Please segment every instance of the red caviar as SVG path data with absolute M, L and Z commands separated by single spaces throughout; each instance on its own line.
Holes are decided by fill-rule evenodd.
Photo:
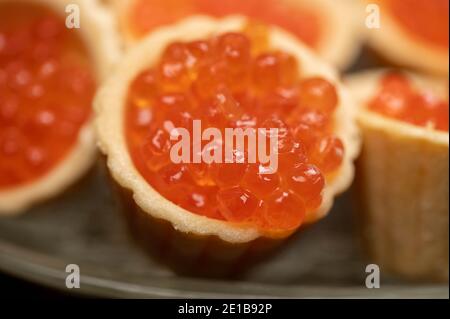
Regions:
M 126 110 L 125 129 L 129 151 L 136 168 L 149 184 L 165 197 L 180 206 L 194 213 L 212 218 L 250 225 L 272 231 L 288 231 L 297 228 L 302 222 L 306 213 L 320 207 L 326 176 L 338 170 L 343 158 L 344 150 L 341 140 L 333 134 L 333 113 L 338 103 L 337 94 L 333 85 L 323 78 L 302 78 L 300 61 L 285 52 L 271 51 L 267 46 L 265 36 L 260 33 L 255 36 L 254 24 L 245 29 L 245 33 L 226 33 L 211 39 L 186 43 L 172 43 L 166 49 L 157 65 L 140 73 L 130 85 Z M 278 147 L 276 151 L 278 158 L 278 170 L 272 174 L 267 174 L 267 167 L 258 161 L 254 163 L 248 160 L 248 147 L 243 155 L 237 148 L 233 153 L 233 163 L 193 163 L 194 154 L 190 154 L 191 163 L 172 163 L 168 152 L 171 146 L 170 133 L 174 127 L 184 127 L 193 135 L 193 120 L 202 120 L 202 127 L 215 127 L 222 131 L 226 128 L 278 128 Z M 289 90 L 290 94 L 277 94 L 283 90 Z M 172 72 L 159 72 L 163 68 Z M 224 147 L 219 143 L 212 147 Z M 199 150 L 206 146 L 204 141 Z
M 90 107 L 95 87 L 95 82 L 90 70 L 87 52 L 76 30 L 67 29 L 63 18 L 44 7 L 34 4 L 8 2 L 0 4 L 0 189 L 15 187 L 32 181 L 46 174 L 62 160 L 76 142 L 79 129 L 86 121 L 90 115 Z
M 415 87 L 406 76 L 398 73 L 388 73 L 380 80 L 380 87 L 378 93 L 369 103 L 369 108 L 372 110 L 392 118 L 407 122 L 415 125 L 434 128 L 435 130 L 448 131 L 449 127 L 449 110 L 448 101 L 437 96 L 433 92 L 421 90 Z
M 142 35 L 158 26 L 170 24 L 194 14 L 204 14 L 218 18 L 235 14 L 241 14 L 253 19 L 261 21 L 268 24 L 275 24 L 291 32 L 296 35 L 304 42 L 308 45 L 314 48 L 318 46 L 322 30 L 320 18 L 317 12 L 299 3 L 293 6 L 292 1 L 268 0 L 232 0 L 222 1 L 200 0 L 137 0 L 131 8 L 127 21 L 130 25 L 133 32 L 137 35 Z
M 447 50 L 448 52 L 449 40 L 449 0 L 444 0 L 382 0 L 393 15 L 404 29 L 420 40 Z

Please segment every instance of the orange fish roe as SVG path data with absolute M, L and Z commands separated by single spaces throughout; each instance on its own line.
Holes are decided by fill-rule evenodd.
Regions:
M 89 67 L 87 51 L 76 31 L 67 29 L 63 18 L 58 16 L 47 8 L 34 4 L 11 2 L 1 2 L 0 7 L 0 189 L 15 187 L 32 181 L 46 174 L 62 160 L 76 142 L 79 129 L 90 116 L 90 107 L 95 88 L 95 83 Z
M 421 90 L 413 86 L 406 76 L 393 72 L 385 74 L 380 81 L 380 87 L 378 92 L 374 98 L 369 102 L 369 108 L 372 110 L 392 118 L 420 126 L 432 127 L 434 129 L 448 132 L 449 126 L 449 109 L 448 102 L 438 97 L 431 92 Z
M 222 1 L 200 0 L 137 0 L 130 10 L 128 21 L 133 32 L 137 35 L 142 35 L 159 26 L 173 23 L 179 20 L 195 14 L 204 14 L 219 18 L 235 14 L 241 14 L 253 19 L 261 21 L 268 24 L 275 24 L 291 32 L 297 36 L 305 43 L 311 47 L 316 48 L 319 42 L 322 29 L 320 18 L 317 13 L 309 8 L 301 7 L 300 4 L 292 5 L 292 1 L 268 0 L 232 0 Z
M 265 37 L 260 33 L 255 37 L 255 30 L 247 27 L 248 33 L 226 33 L 210 39 L 185 43 L 173 43 L 167 46 L 159 62 L 155 66 L 141 72 L 130 85 L 127 101 L 125 127 L 128 148 L 136 168 L 149 184 L 170 201 L 194 213 L 221 220 L 250 225 L 271 231 L 281 231 L 292 230 L 300 226 L 306 213 L 317 209 L 320 205 L 327 175 L 336 171 L 342 162 L 344 151 L 343 143 L 333 133 L 333 113 L 338 103 L 338 97 L 334 86 L 322 77 L 302 78 L 297 59 L 287 53 L 268 49 Z M 192 136 L 194 120 L 201 120 L 202 127 L 213 127 L 223 131 L 227 128 L 277 128 L 278 149 L 278 170 L 272 174 L 264 174 L 267 167 L 258 161 L 254 163 L 236 149 L 233 155 L 233 163 L 193 163 L 191 154 L 191 163 L 174 164 L 169 158 L 170 147 L 177 142 L 170 140 L 170 131 L 175 127 L 185 127 Z M 205 146 L 205 141 L 199 149 Z
M 406 30 L 414 36 L 422 41 L 435 45 L 448 50 L 449 42 L 449 0 L 391 0 L 383 0 L 387 8 L 402 26 Z

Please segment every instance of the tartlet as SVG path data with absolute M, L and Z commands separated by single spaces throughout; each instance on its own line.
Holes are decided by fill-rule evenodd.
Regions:
M 140 72 L 156 63 L 167 45 L 181 41 L 190 41 L 207 38 L 233 31 L 238 32 L 246 27 L 247 21 L 244 17 L 234 16 L 218 20 L 202 16 L 195 16 L 170 27 L 161 28 L 155 31 L 129 52 L 119 65 L 115 73 L 98 92 L 94 103 L 97 114 L 96 123 L 100 148 L 107 158 L 107 164 L 113 180 L 120 190 L 127 204 L 126 211 L 136 234 L 160 256 L 164 256 L 163 260 L 179 271 L 185 272 L 217 275 L 232 272 L 244 264 L 262 255 L 292 234 L 298 227 L 278 231 L 262 230 L 254 225 L 235 223 L 199 215 L 186 210 L 168 200 L 154 189 L 140 173 L 130 155 L 125 134 L 125 112 L 128 91 L 131 84 Z M 339 100 L 334 116 L 334 134 L 340 138 L 345 148 L 341 164 L 331 178 L 326 181 L 320 206 L 307 214 L 303 223 L 311 223 L 325 216 L 332 206 L 334 196 L 343 191 L 350 185 L 353 177 L 353 162 L 359 150 L 359 137 L 353 119 L 352 99 L 341 85 L 335 72 L 319 60 L 307 49 L 296 41 L 294 37 L 275 27 L 269 27 L 269 48 L 281 50 L 290 54 L 301 62 L 301 73 L 306 76 L 319 76 L 329 81 L 335 86 Z
M 380 28 L 367 29 L 367 33 L 370 46 L 383 56 L 398 66 L 405 66 L 414 68 L 424 72 L 441 75 L 448 74 L 449 66 L 448 35 L 449 23 L 449 2 L 445 0 L 428 1 L 424 0 L 405 1 L 387 0 L 378 0 L 376 1 L 366 1 L 367 4 L 378 4 L 380 9 Z
M 0 101 L 1 117 L 2 149 L 1 160 L 0 214 L 13 214 L 23 212 L 32 205 L 54 196 L 63 191 L 86 171 L 95 159 L 96 147 L 93 127 L 90 119 L 85 117 L 91 107 L 90 102 L 81 99 L 89 94 L 93 96 L 94 82 L 98 83 L 109 73 L 119 54 L 118 40 L 113 33 L 113 20 L 109 13 L 95 1 L 80 0 L 72 1 L 35 0 L 19 1 L 0 0 L 0 10 L 5 10 L 11 19 L 4 18 L 0 24 L 6 29 L 0 29 L 0 64 L 0 91 L 4 98 Z M 49 137 L 38 138 L 37 131 L 30 129 L 25 133 L 23 129 L 28 123 L 23 112 L 36 112 L 27 106 L 19 106 L 19 113 L 12 113 L 12 106 L 26 104 L 39 108 L 41 124 L 50 125 L 59 119 L 55 116 L 54 109 L 46 109 L 50 102 L 44 103 L 42 99 L 53 99 L 53 105 L 75 103 L 82 103 L 74 107 L 72 116 L 62 115 L 72 124 L 70 117 L 80 115 L 80 124 L 72 140 L 73 146 L 68 147 L 59 158 L 54 160 L 44 168 L 39 168 L 49 149 L 38 143 L 51 142 Z M 62 93 L 65 81 L 72 81 L 67 77 L 51 84 L 43 79 L 44 75 L 65 77 L 60 73 L 59 64 L 68 70 L 73 66 L 71 73 L 73 81 L 79 81 L 80 89 L 91 93 L 80 93 L 78 98 L 63 99 L 66 95 L 55 100 L 55 96 Z M 77 5 L 81 16 L 81 28 L 74 30 L 65 29 L 64 22 L 68 13 L 65 10 L 68 5 Z M 20 167 L 22 155 L 16 152 L 24 145 L 17 141 L 24 141 L 30 149 L 30 159 L 38 166 Z M 15 83 L 10 77 L 9 71 L 14 72 L 14 66 L 17 67 L 17 88 L 10 87 Z M 21 93 L 19 86 L 23 84 L 24 91 L 31 80 L 36 81 L 30 84 L 30 96 Z M 65 130 L 61 128 L 54 132 L 53 138 L 59 141 L 58 136 L 63 132 L 69 132 L 69 123 Z M 8 162 L 8 155 L 20 156 Z M 64 37 L 56 42 L 51 42 L 53 37 Z M 27 177 L 20 175 L 25 173 L 25 169 L 31 174 Z M 10 136 L 19 136 L 24 138 L 17 140 Z M 58 90 L 44 91 L 56 86 Z M 36 142 L 30 142 L 29 138 L 37 138 Z M 41 66 L 42 74 L 37 70 Z M 13 105 L 11 101 L 19 103 Z M 65 60 L 60 60 L 63 55 Z
M 448 100 L 448 84 L 446 80 L 426 77 L 407 73 L 400 76 L 407 79 L 414 89 L 424 94 L 428 94 L 428 100 L 433 101 L 433 96 L 447 102 L 446 111 L 437 116 L 443 117 L 438 131 L 433 124 L 423 122 L 425 115 L 407 121 L 384 115 L 376 110 L 369 108 L 370 101 L 377 96 L 381 79 L 385 76 L 399 76 L 386 70 L 378 70 L 350 76 L 347 82 L 359 106 L 358 121 L 363 135 L 363 148 L 357 164 L 356 182 L 360 209 L 358 215 L 361 225 L 361 232 L 369 257 L 383 269 L 413 279 L 448 280 L 448 224 L 449 204 L 448 200 L 449 186 L 449 169 Z
M 301 40 L 316 51 L 322 58 L 342 69 L 350 65 L 353 61 L 358 52 L 362 38 L 362 25 L 361 20 L 362 12 L 354 2 L 345 0 L 337 6 L 334 1 L 326 0 L 311 1 L 299 0 L 266 0 L 262 1 L 252 0 L 241 1 L 237 0 L 223 2 L 204 0 L 191 0 L 187 1 L 173 0 L 168 1 L 128 0 L 112 0 L 111 3 L 115 10 L 120 22 L 120 30 L 127 45 L 133 44 L 143 36 L 157 27 L 171 24 L 192 15 L 208 15 L 215 18 L 220 18 L 230 15 L 244 15 L 250 18 L 263 23 L 276 25 L 294 34 Z

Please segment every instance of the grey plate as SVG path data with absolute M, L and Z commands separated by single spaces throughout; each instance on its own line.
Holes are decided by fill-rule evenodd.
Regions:
M 240 279 L 225 281 L 180 277 L 155 262 L 140 249 L 129 236 L 124 221 L 107 183 L 104 170 L 99 165 L 80 185 L 56 200 L 45 204 L 24 215 L 14 218 L 0 220 L 0 269 L 23 278 L 59 289 L 66 289 L 65 282 L 66 275 L 65 268 L 67 264 L 78 264 L 81 271 L 81 288 L 77 292 L 99 296 L 122 297 L 355 297 L 381 297 L 385 298 L 432 297 L 449 298 L 448 285 L 417 285 L 397 280 L 382 273 L 380 289 L 366 289 L 365 284 L 365 264 L 353 232 L 351 204 L 349 205 L 350 193 L 341 196 L 327 218 L 301 232 L 276 255 L 271 259 L 258 265 Z
M 25 279 L 67 291 L 65 284 L 66 273 L 65 269 L 67 264 L 78 264 L 81 271 L 81 288 L 76 291 L 95 296 L 122 297 L 253 297 L 326 298 L 330 297 L 419 298 L 449 298 L 449 285 L 417 284 L 401 281 L 382 272 L 380 289 L 369 289 L 365 287 L 365 263 L 354 232 L 351 199 L 351 193 L 343 194 L 337 201 L 328 217 L 298 234 L 276 255 L 269 260 L 258 265 L 240 279 L 225 281 L 180 277 L 155 262 L 140 249 L 129 236 L 124 221 L 108 185 L 103 167 L 99 166 L 77 187 L 55 200 L 35 208 L 27 214 L 14 218 L 0 219 L 0 269 Z M 365 53 L 354 69 L 375 65 Z

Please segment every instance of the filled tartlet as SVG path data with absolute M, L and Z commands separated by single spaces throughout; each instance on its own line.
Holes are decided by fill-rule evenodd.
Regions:
M 117 55 L 117 43 L 110 34 L 112 27 L 110 18 L 95 1 L 18 1 L 0 0 L 0 214 L 9 214 L 23 211 L 33 204 L 58 194 L 85 172 L 93 161 L 96 150 L 93 130 L 91 124 L 91 106 L 96 87 L 102 78 L 106 76 Z M 65 10 L 77 5 L 75 14 L 81 14 L 81 29 L 71 28 L 66 25 L 66 18 L 71 12 Z
M 359 104 L 359 113 L 358 118 L 363 137 L 362 153 L 357 166 L 357 183 L 361 208 L 359 212 L 364 239 L 369 256 L 383 269 L 411 278 L 448 280 L 448 245 L 449 183 L 448 86 L 447 80 L 437 80 L 401 72 L 383 70 L 363 73 L 349 77 L 348 84 Z
M 125 57 L 114 76 L 102 87 L 95 100 L 100 147 L 107 157 L 107 163 L 113 178 L 129 204 L 127 211 L 136 232 L 166 260 L 186 271 L 221 273 L 229 271 L 239 262 L 261 253 L 290 235 L 303 224 L 313 222 L 325 216 L 331 207 L 334 196 L 348 187 L 353 177 L 353 161 L 358 150 L 358 136 L 353 122 L 351 101 L 332 70 L 318 60 L 292 36 L 274 27 L 261 28 L 238 16 L 217 20 L 199 16 L 156 31 L 146 38 Z M 261 132 L 257 140 L 260 144 L 275 136 L 276 143 L 265 150 L 273 150 L 278 162 L 274 171 L 261 160 L 259 153 L 256 160 L 251 159 L 250 138 L 243 143 L 244 147 L 232 146 L 216 135 L 226 136 L 227 128 Z M 173 149 L 183 134 L 191 138 L 187 161 L 175 162 Z M 200 126 L 210 132 L 207 140 L 196 140 Z M 212 153 L 214 160 L 205 160 Z
M 354 2 L 345 0 L 336 5 L 334 1 L 324 0 L 309 1 L 305 0 L 237 0 L 219 1 L 203 0 L 124 0 L 112 0 L 113 4 L 120 21 L 120 29 L 127 44 L 134 43 L 151 31 L 160 26 L 169 25 L 187 17 L 198 14 L 219 18 L 234 14 L 243 15 L 266 24 L 274 24 L 292 33 L 326 60 L 341 68 L 348 66 L 357 54 L 360 44 L 362 26 L 358 18 L 363 12 L 356 9 Z
M 369 39 L 370 45 L 382 55 L 397 65 L 412 67 L 429 73 L 438 74 L 447 74 L 449 69 L 449 50 L 449 0 L 407 0 L 403 1 L 393 0 L 382 0 L 370 1 L 366 0 L 366 3 L 374 4 L 378 4 L 380 9 L 380 27 L 376 28 L 368 29 Z

